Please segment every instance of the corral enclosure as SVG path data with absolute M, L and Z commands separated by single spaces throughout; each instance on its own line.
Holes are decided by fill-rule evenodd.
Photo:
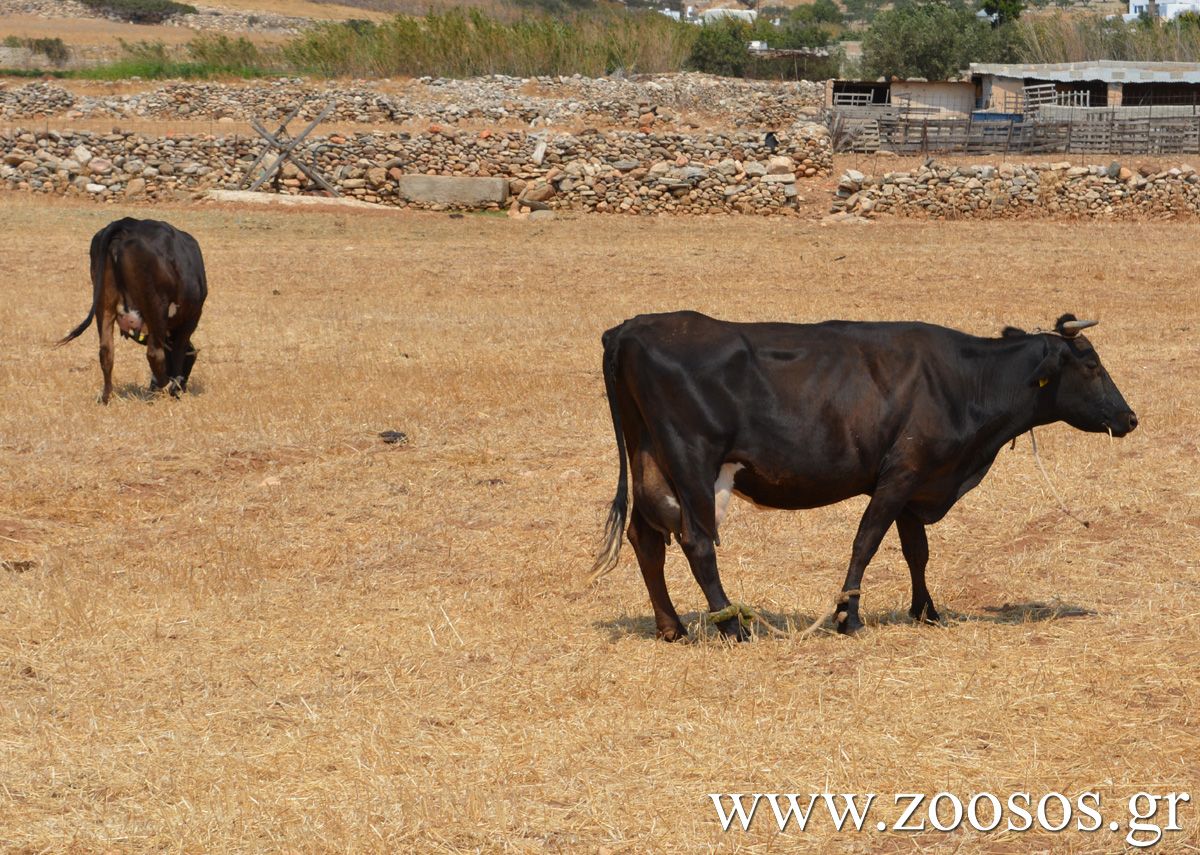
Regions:
M 827 820 L 779 837 L 765 809 L 750 832 L 720 833 L 708 792 L 879 793 L 878 819 L 896 821 L 895 793 L 1099 793 L 1105 820 L 1123 820 L 1132 792 L 1193 791 L 1167 847 L 1200 843 L 1197 641 L 1197 293 L 1195 224 L 890 222 L 858 227 L 751 218 L 565 218 L 538 224 L 491 216 L 240 210 L 203 205 L 119 210 L 169 220 L 200 239 L 211 281 L 191 394 L 179 401 L 143 399 L 148 370 L 140 347 L 118 343 L 113 405 L 100 408 L 94 333 L 60 351 L 49 346 L 87 312 L 87 242 L 119 209 L 9 195 L 2 205 L 0 398 L 0 839 L 8 850 L 149 851 L 911 851 L 1113 851 L 1126 831 L 1050 835 L 833 832 Z M 1120 442 L 1056 426 L 1038 430 L 1042 459 L 1065 502 L 1092 525 L 1085 529 L 1059 511 L 1023 439 L 931 534 L 930 589 L 949 626 L 929 629 L 907 623 L 908 576 L 893 532 L 864 578 L 864 634 L 848 640 L 824 632 L 729 647 L 698 630 L 695 644 L 660 644 L 632 551 L 594 591 L 580 590 L 617 477 L 616 453 L 599 371 L 601 331 L 636 312 L 690 307 L 729 319 L 921 319 L 993 336 L 1006 324 L 1047 327 L 1063 310 L 1103 319 L 1091 338 L 1142 425 Z M 719 557 L 726 589 L 782 627 L 802 627 L 829 608 L 843 577 L 862 500 L 812 512 L 766 513 L 736 502 L 723 528 Z M 669 549 L 667 579 L 685 621 L 695 621 L 704 602 L 677 548 Z M 404 430 L 409 444 L 389 447 L 376 434 Z

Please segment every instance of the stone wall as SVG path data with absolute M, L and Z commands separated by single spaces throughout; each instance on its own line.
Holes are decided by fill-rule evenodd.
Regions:
M 647 213 L 667 211 L 681 213 L 785 213 L 791 210 L 797 183 L 830 173 L 832 159 L 828 133 L 822 125 L 799 123 L 778 134 L 777 143 L 768 149 L 761 135 L 737 132 L 685 134 L 618 131 L 572 134 L 479 131 L 329 135 L 301 146 L 302 160 L 313 161 L 344 195 L 379 204 L 444 209 L 453 205 L 406 202 L 397 191 L 397 181 L 405 174 L 491 176 L 504 178 L 523 207 Z M 263 146 L 259 139 L 235 136 L 184 135 L 161 138 L 116 132 L 108 134 L 18 129 L 0 136 L 0 186 L 33 192 L 82 195 L 106 202 L 130 197 L 175 199 L 215 188 L 236 188 Z M 308 191 L 307 179 L 289 164 L 273 190 L 292 194 Z
M 1115 162 L 1105 166 L 1079 166 L 1063 163 L 1003 164 L 996 166 L 939 166 L 934 164 L 909 172 L 891 172 L 871 177 L 850 169 L 841 176 L 832 211 L 872 218 L 881 214 L 940 219 L 1021 217 L 1077 217 L 1126 219 L 1189 216 L 1200 213 L 1200 174 L 1187 164 L 1157 172 L 1145 167 L 1136 172 Z
M 404 81 L 316 83 L 293 77 L 244 85 L 196 82 L 171 82 L 134 93 L 78 96 L 59 84 L 39 81 L 10 86 L 0 81 L 0 118 L 15 120 L 57 116 L 68 118 L 140 118 L 168 121 L 175 119 L 248 120 L 254 116 L 266 122 L 281 119 L 299 105 L 301 119 L 313 119 L 331 102 L 336 105 L 330 121 L 397 124 L 412 122 L 458 125 L 471 122 L 546 127 L 610 126 L 653 129 L 742 128 L 759 132 L 786 127 L 801 118 L 815 118 L 822 104 L 824 84 L 806 81 L 786 82 L 743 80 L 693 73 L 683 73 L 619 78 L 588 78 L 581 75 L 525 78 L 496 75 L 471 79 L 425 78 Z
M 202 31 L 214 31 L 240 35 L 249 33 L 298 34 L 312 25 L 311 19 L 261 11 L 235 12 L 225 8 L 208 7 L 198 3 L 187 3 L 197 9 L 196 13 L 173 15 L 164 20 L 164 25 L 181 27 Z M 0 0 L 0 17 L 7 15 L 30 15 L 48 19 L 108 18 L 117 21 L 124 21 L 120 16 L 109 15 L 73 0 Z

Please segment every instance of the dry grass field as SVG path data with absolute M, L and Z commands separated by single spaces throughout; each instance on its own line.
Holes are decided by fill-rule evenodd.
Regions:
M 908 223 L 833 228 L 802 220 L 571 218 L 536 224 L 488 216 L 259 211 L 211 207 L 107 208 L 6 195 L 0 205 L 0 330 L 0 818 L 0 847 L 15 852 L 703 852 L 1110 852 L 1122 849 L 1129 795 L 1191 791 L 1162 852 L 1200 848 L 1200 606 L 1198 453 L 1199 226 L 1194 224 Z M 580 591 L 618 474 L 600 373 L 599 333 L 634 313 L 687 307 L 732 319 L 919 318 L 983 334 L 1050 323 L 1064 310 L 1103 319 L 1092 339 L 1142 424 L 1124 441 L 1055 426 L 1039 430 L 1041 457 L 1064 501 L 1092 524 L 1085 529 L 1059 511 L 1023 438 L 931 532 L 930 588 L 947 627 L 908 624 L 908 576 L 893 531 L 866 573 L 863 632 L 853 639 L 796 630 L 827 610 L 842 580 L 862 500 L 804 513 L 762 512 L 735 502 L 718 555 L 730 596 L 754 605 L 789 635 L 731 647 L 697 626 L 690 644 L 659 643 L 632 549 L 594 590 Z M 148 370 L 140 347 L 118 342 L 113 404 L 101 408 L 94 332 L 60 351 L 50 348 L 88 309 L 87 246 L 93 232 L 121 213 L 168 218 L 201 240 L 211 281 L 191 393 L 178 401 L 145 398 Z M 899 819 L 894 792 L 959 795 L 1098 791 L 1118 833 L 876 832 L 874 822 Z M 835 833 L 825 815 L 780 836 L 765 805 L 750 830 L 721 833 L 708 792 L 879 793 L 866 831 Z M 697 622 L 704 601 L 676 547 L 670 548 L 666 576 L 685 622 Z M 378 432 L 406 431 L 407 446 L 383 445 Z

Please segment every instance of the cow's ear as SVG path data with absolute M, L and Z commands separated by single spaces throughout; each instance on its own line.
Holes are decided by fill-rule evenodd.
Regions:
M 1047 352 L 1037 367 L 1031 379 L 1031 385 L 1043 387 L 1059 374 L 1063 365 L 1065 354 L 1062 348 L 1054 347 L 1048 347 Z

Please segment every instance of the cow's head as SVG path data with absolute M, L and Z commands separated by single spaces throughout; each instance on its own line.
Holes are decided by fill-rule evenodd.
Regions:
M 1137 427 L 1138 420 L 1102 364 L 1092 344 L 1081 332 L 1085 328 L 1096 325 L 1098 321 L 1081 321 L 1071 314 L 1064 314 L 1056 323 L 1054 332 L 1039 336 L 1045 344 L 1044 355 L 1029 382 L 1037 386 L 1046 403 L 1055 416 L 1078 429 L 1095 432 L 1111 432 L 1113 436 L 1123 437 Z

